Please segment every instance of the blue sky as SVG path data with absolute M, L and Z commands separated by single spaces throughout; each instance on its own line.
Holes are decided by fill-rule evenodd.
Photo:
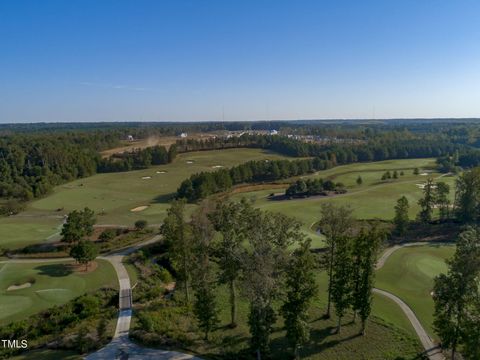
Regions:
M 130 0 L 41 0 L 1 0 L 0 5 L 0 122 L 68 121 L 164 121 L 225 120 L 423 117 L 480 117 L 480 2 L 455 0 L 312 1 L 308 0 L 288 1 Z

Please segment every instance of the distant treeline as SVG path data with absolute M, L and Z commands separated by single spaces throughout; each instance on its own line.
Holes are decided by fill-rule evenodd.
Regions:
M 290 185 L 285 192 L 285 196 L 290 197 L 305 197 L 317 195 L 328 195 L 328 193 L 334 191 L 337 193 L 347 193 L 344 184 L 340 183 L 335 183 L 330 179 L 325 180 L 321 178 L 317 178 L 315 179 L 308 179 L 304 181 L 303 179 L 298 180 Z

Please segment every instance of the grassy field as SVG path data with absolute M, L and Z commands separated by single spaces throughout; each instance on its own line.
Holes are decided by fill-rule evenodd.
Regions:
M 21 319 L 53 306 L 62 304 L 86 292 L 105 287 L 118 288 L 116 273 L 109 262 L 102 260 L 96 260 L 99 265 L 96 269 L 88 273 L 73 272 L 67 263 L 14 263 L 0 264 L 0 309 L 0 324 Z M 6 290 L 13 285 L 21 285 L 31 283 L 30 287 L 14 290 Z
M 11 360 L 56 360 L 60 359 L 65 360 L 80 360 L 84 358 L 82 356 L 72 351 L 68 351 L 45 349 L 30 351 L 23 354 L 17 356 L 11 357 Z
M 168 207 L 168 202 L 182 181 L 194 173 L 205 171 L 214 171 L 216 166 L 230 167 L 249 160 L 274 159 L 281 159 L 286 157 L 259 149 L 229 149 L 220 151 L 208 151 L 188 153 L 179 155 L 173 163 L 143 170 L 120 173 L 99 174 L 56 187 L 51 195 L 30 203 L 26 211 L 17 216 L 0 219 L 0 247 L 17 248 L 30 244 L 44 242 L 53 234 L 58 233 L 58 228 L 61 224 L 63 215 L 74 209 L 80 209 L 87 206 L 99 214 L 97 220 L 98 224 L 108 224 L 131 225 L 138 219 L 145 219 L 152 224 L 160 224 Z M 130 210 L 142 206 L 148 206 L 145 210 L 136 212 Z
M 347 194 L 330 197 L 315 197 L 300 199 L 273 201 L 268 198 L 271 193 L 284 193 L 282 189 L 254 191 L 234 194 L 232 198 L 237 200 L 244 197 L 253 201 L 256 207 L 269 211 L 280 212 L 298 219 L 304 224 L 303 231 L 313 239 L 313 247 L 319 247 L 323 245 L 323 238 L 312 230 L 312 225 L 319 220 L 321 205 L 328 202 L 350 206 L 354 212 L 354 216 L 359 219 L 371 219 L 375 218 L 389 220 L 394 217 L 394 207 L 398 198 L 405 195 L 409 201 L 410 205 L 409 215 L 413 219 L 419 210 L 417 202 L 422 195 L 422 191 L 418 185 L 426 181 L 427 175 L 413 175 L 413 168 L 418 167 L 421 173 L 426 169 L 431 169 L 434 165 L 434 159 L 411 159 L 407 160 L 394 160 L 370 163 L 361 163 L 341 166 L 314 174 L 303 178 L 311 178 L 316 177 L 329 178 L 337 182 L 343 182 L 348 190 Z M 381 181 L 381 176 L 387 170 L 404 171 L 404 175 L 389 181 Z M 440 179 L 451 185 L 453 195 L 454 177 L 446 176 Z M 363 182 L 360 186 L 355 183 L 358 176 L 362 177 Z M 442 175 L 428 170 L 430 175 L 436 178 Z
M 447 266 L 445 260 L 451 257 L 454 252 L 454 246 L 443 245 L 441 246 L 430 245 L 430 246 L 407 247 L 397 250 L 389 257 L 384 266 L 377 273 L 376 287 L 389 291 L 398 296 L 408 304 L 413 310 L 431 337 L 436 337 L 432 329 L 433 315 L 433 302 L 431 294 L 434 277 L 447 270 Z

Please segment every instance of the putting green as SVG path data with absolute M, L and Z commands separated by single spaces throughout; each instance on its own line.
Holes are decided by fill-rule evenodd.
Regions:
M 83 293 L 105 287 L 118 288 L 115 270 L 107 261 L 97 259 L 98 267 L 93 271 L 88 273 L 74 272 L 68 267 L 68 263 L 6 263 L 0 269 L 0 307 L 2 311 L 0 315 L 0 324 L 21 319 L 53 306 L 63 304 Z M 12 286 L 22 286 L 29 286 L 12 290 Z
M 431 245 L 429 246 L 423 246 L 405 247 L 395 251 L 387 260 L 384 266 L 377 273 L 376 287 L 382 289 L 386 290 L 398 296 L 410 306 L 417 316 L 431 337 L 437 338 L 432 328 L 434 305 L 431 294 L 433 286 L 433 281 L 434 277 L 447 271 L 447 267 L 445 260 L 451 257 L 456 247 L 448 245 L 436 246 Z
M 328 178 L 345 183 L 348 190 L 346 194 L 330 197 L 314 197 L 303 199 L 298 199 L 275 201 L 269 200 L 269 196 L 272 192 L 277 193 L 283 193 L 284 189 L 252 191 L 233 195 L 232 199 L 238 200 L 244 197 L 253 201 L 256 207 L 269 211 L 282 213 L 296 218 L 304 224 L 303 231 L 313 239 L 313 247 L 323 247 L 323 237 L 315 233 L 311 226 L 319 220 L 321 205 L 328 202 L 340 205 L 351 206 L 354 216 L 359 219 L 376 219 L 391 220 L 394 216 L 394 207 L 399 197 L 406 196 L 409 201 L 410 207 L 409 215 L 412 220 L 419 210 L 417 202 L 422 197 L 422 189 L 417 185 L 425 182 L 427 176 L 413 175 L 412 168 L 429 168 L 434 165 L 433 159 L 410 159 L 408 160 L 392 160 L 380 162 L 352 164 L 318 172 L 305 178 L 312 178 L 317 177 Z M 395 169 L 399 172 L 403 170 L 405 175 L 389 181 L 381 181 L 381 175 L 386 171 Z M 445 176 L 440 179 L 453 187 L 455 178 Z M 359 175 L 363 180 L 362 185 L 357 185 L 356 180 Z M 431 172 L 431 177 L 440 178 L 440 174 Z

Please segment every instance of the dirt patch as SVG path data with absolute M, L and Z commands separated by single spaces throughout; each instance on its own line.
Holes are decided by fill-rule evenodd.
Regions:
M 239 186 L 234 188 L 231 192 L 232 194 L 241 193 L 247 192 L 264 190 L 271 189 L 285 189 L 290 184 L 286 183 L 284 184 L 265 184 L 249 185 Z
M 34 284 L 31 282 L 27 282 L 22 284 L 17 285 L 17 284 L 12 285 L 7 288 L 7 291 L 12 291 L 19 290 L 31 287 Z
M 91 261 L 87 266 L 84 264 L 75 263 L 67 265 L 68 269 L 73 272 L 80 274 L 83 274 L 90 273 L 96 270 L 99 264 L 95 261 Z
M 140 206 L 130 209 L 131 212 L 140 212 L 148 208 L 149 206 L 147 205 L 143 205 L 145 206 Z

